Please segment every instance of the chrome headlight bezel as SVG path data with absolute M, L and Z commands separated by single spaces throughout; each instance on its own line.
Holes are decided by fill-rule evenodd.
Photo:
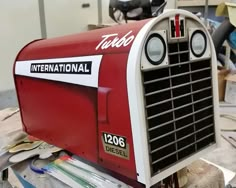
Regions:
M 196 30 L 192 33 L 190 41 L 190 46 L 192 54 L 196 57 L 201 57 L 205 54 L 207 47 L 207 38 L 205 34 L 202 30 Z M 194 48 L 193 43 L 194 45 L 194 40 L 197 40 L 193 38 L 196 37 L 200 37 L 198 36 L 202 37 L 202 41 L 204 42 L 204 46 L 200 52 L 197 52 Z
M 167 48 L 166 50 L 166 45 L 165 41 L 161 35 L 157 33 L 154 33 L 150 35 L 149 36 L 146 42 L 145 47 L 145 54 L 148 61 L 153 65 L 159 65 L 164 61 L 166 54 Z M 154 43 L 153 39 L 154 40 L 156 39 L 158 40 L 157 43 L 160 43 L 158 44 L 157 44 L 158 46 L 156 47 L 160 47 L 159 45 L 160 44 L 161 44 L 162 45 L 162 49 L 159 51 L 161 51 L 160 58 L 155 59 L 151 57 L 150 50 L 148 49 L 150 49 L 149 45 L 153 45 L 150 43 L 153 41 Z

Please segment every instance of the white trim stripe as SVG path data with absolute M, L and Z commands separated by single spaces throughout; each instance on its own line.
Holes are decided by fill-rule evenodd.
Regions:
M 96 55 L 92 56 L 86 56 L 76 57 L 62 58 L 48 59 L 34 60 L 20 61 L 16 61 L 15 72 L 16 75 L 20 75 L 30 77 L 49 80 L 58 81 L 75 84 L 80 85 L 93 87 L 97 88 L 98 84 L 99 70 L 102 58 L 102 55 Z M 59 73 L 55 73 L 43 72 L 39 73 L 31 72 L 31 65 L 34 64 L 44 65 L 50 63 L 50 64 L 59 63 L 71 64 L 79 62 L 80 63 L 87 62 L 91 62 L 91 74 L 81 74 Z
M 142 88 L 142 83 L 140 65 L 140 54 L 142 54 L 142 47 L 144 44 L 145 37 L 148 33 L 153 24 L 156 22 L 156 19 L 152 19 L 152 20 L 145 24 L 144 26 L 137 35 L 131 47 L 128 59 L 127 70 L 127 85 L 129 104 L 131 123 L 133 142 L 134 148 L 135 160 L 137 176 L 137 180 L 142 183 L 146 185 L 146 187 L 150 187 L 151 178 L 148 152 L 147 143 L 147 135 L 145 125 L 146 124 L 144 115 L 145 113 L 143 106 L 144 106 L 144 102 L 142 94 L 143 93 Z M 136 102 L 139 101 L 139 103 Z

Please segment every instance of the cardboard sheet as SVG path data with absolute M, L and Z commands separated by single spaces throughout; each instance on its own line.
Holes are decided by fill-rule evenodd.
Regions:
M 236 3 L 230 3 L 226 2 L 224 3 L 220 3 L 222 4 L 218 5 L 216 12 L 216 16 L 222 16 L 229 17 L 231 24 L 233 24 L 236 28 Z

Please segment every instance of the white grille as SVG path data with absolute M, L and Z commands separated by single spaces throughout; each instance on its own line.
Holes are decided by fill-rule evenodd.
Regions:
M 188 42 L 180 42 L 178 43 L 172 43 L 168 45 L 169 65 L 155 70 L 142 72 L 143 80 L 144 94 L 146 106 L 146 119 L 148 127 L 148 137 L 151 172 L 153 176 L 187 157 L 201 150 L 215 142 L 214 122 L 213 113 L 212 83 L 211 68 L 211 59 L 199 60 L 193 62 L 189 60 L 189 46 Z

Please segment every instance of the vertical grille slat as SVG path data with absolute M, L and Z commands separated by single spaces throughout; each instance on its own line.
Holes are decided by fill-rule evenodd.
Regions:
M 169 65 L 161 67 L 155 70 L 147 71 L 142 71 L 144 92 L 147 127 L 151 171 L 152 175 L 159 173 L 170 166 L 175 164 L 187 157 L 210 145 L 215 142 L 213 104 L 212 89 L 211 58 L 207 59 L 191 61 L 189 58 L 189 46 L 188 42 L 180 42 L 168 44 Z

